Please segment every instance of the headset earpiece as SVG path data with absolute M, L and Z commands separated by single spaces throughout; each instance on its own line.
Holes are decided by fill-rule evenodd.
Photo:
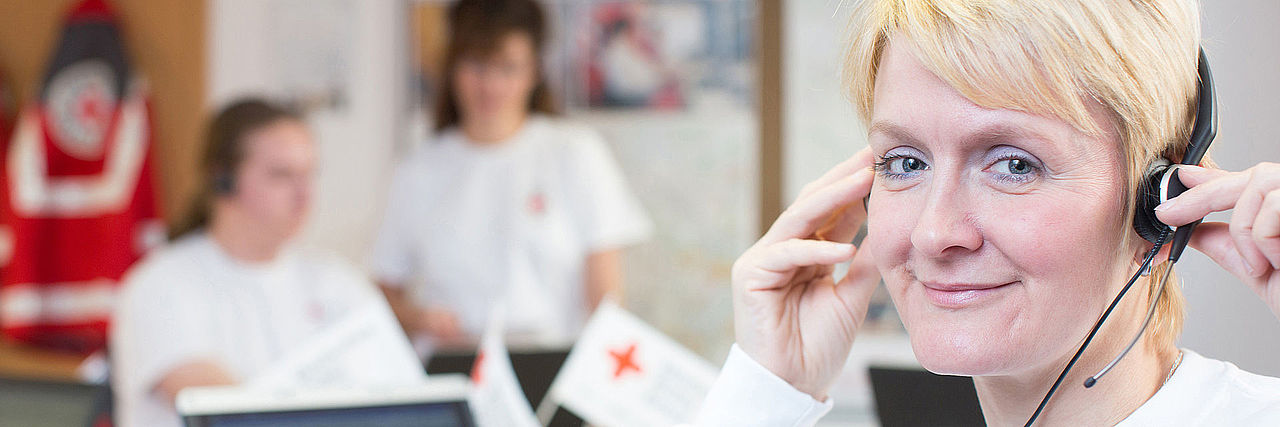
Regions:
M 1187 189 L 1177 177 L 1177 170 L 1180 165 L 1198 165 L 1215 137 L 1217 127 L 1216 98 L 1212 76 L 1204 51 L 1200 50 L 1198 66 L 1199 83 L 1195 122 L 1190 134 L 1189 144 L 1179 165 L 1172 165 L 1165 159 L 1160 159 L 1150 165 L 1140 185 L 1136 200 L 1137 205 L 1134 214 L 1134 230 L 1148 242 L 1156 243 L 1163 231 L 1175 229 L 1158 220 L 1154 209 L 1165 200 L 1175 197 Z M 1171 242 L 1173 246 L 1170 253 L 1170 260 L 1176 260 L 1189 241 L 1191 233 L 1198 221 L 1179 228 Z
M 235 189 L 234 180 L 230 174 L 225 172 L 218 172 L 213 175 L 212 188 L 215 194 L 222 195 L 228 195 L 234 192 Z
M 1137 204 L 1134 214 L 1133 226 L 1138 235 L 1149 242 L 1156 243 L 1160 237 L 1161 233 L 1172 228 L 1159 220 L 1156 216 L 1154 210 L 1156 206 L 1163 202 L 1161 198 L 1161 184 L 1172 163 L 1167 159 L 1159 158 L 1148 167 L 1143 179 L 1140 184 L 1136 198 Z

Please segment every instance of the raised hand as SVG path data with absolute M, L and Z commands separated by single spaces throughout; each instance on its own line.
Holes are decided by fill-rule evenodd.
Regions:
M 777 219 L 768 232 L 735 262 L 732 274 L 736 339 L 739 346 L 757 362 L 798 389 L 824 401 L 827 391 L 843 367 L 857 331 L 865 318 L 870 298 L 879 281 L 879 275 L 867 251 L 860 251 L 850 243 L 865 219 L 864 198 L 869 195 L 874 177 L 871 167 L 873 156 L 869 149 L 864 149 L 805 187 L 795 202 Z M 848 274 L 837 283 L 833 275 L 834 264 L 852 260 Z
M 1212 212 L 1233 210 L 1230 223 L 1206 222 L 1197 227 L 1190 242 L 1192 247 L 1204 253 L 1253 289 L 1267 304 L 1276 315 L 1280 318 L 1280 165 L 1273 163 L 1262 163 L 1244 171 L 1235 172 L 1197 167 L 1183 167 L 1178 176 L 1190 189 L 1181 195 L 1162 204 L 1156 209 L 1157 217 L 1167 224 L 1178 226 L 1194 221 Z

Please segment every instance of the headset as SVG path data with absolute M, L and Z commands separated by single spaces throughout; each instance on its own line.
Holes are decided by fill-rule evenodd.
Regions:
M 224 171 L 218 171 L 213 173 L 211 179 L 211 187 L 215 195 L 229 195 L 235 192 L 235 181 L 231 173 Z
M 1166 159 L 1159 159 L 1149 166 L 1137 194 L 1133 225 L 1136 232 L 1147 241 L 1153 243 L 1153 247 L 1146 255 L 1139 269 L 1121 290 L 1095 324 L 1084 341 L 1057 378 L 1025 425 L 1031 426 L 1094 337 L 1099 329 L 1140 275 L 1149 275 L 1153 259 L 1165 244 L 1171 244 L 1166 273 L 1150 305 L 1141 328 L 1124 350 L 1096 374 L 1085 380 L 1084 387 L 1090 388 L 1126 355 L 1143 335 L 1151 320 L 1169 276 L 1168 272 L 1179 258 L 1189 242 L 1192 232 L 1203 219 L 1178 227 L 1169 226 L 1158 219 L 1154 211 L 1156 206 L 1183 193 L 1188 189 L 1178 178 L 1179 168 L 1186 165 L 1199 165 L 1217 133 L 1217 114 L 1213 80 L 1204 50 L 1200 48 L 1198 61 L 1199 90 L 1195 122 L 1189 138 L 1189 145 L 1180 163 L 1174 164 Z

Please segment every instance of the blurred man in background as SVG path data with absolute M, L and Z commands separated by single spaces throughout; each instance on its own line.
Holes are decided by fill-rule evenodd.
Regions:
M 376 290 L 362 275 L 334 257 L 315 257 L 290 246 L 307 216 L 313 189 L 314 142 L 303 122 L 293 113 L 265 102 L 249 100 L 233 104 L 219 114 L 210 127 L 203 161 L 205 186 L 189 218 L 175 228 L 171 245 L 150 255 L 127 275 L 110 336 L 117 419 L 125 426 L 180 426 L 173 402 L 179 391 L 187 387 L 237 384 L 262 375 L 268 366 L 345 315 L 369 304 L 387 305 Z M 407 342 L 400 347 L 387 350 L 410 352 Z

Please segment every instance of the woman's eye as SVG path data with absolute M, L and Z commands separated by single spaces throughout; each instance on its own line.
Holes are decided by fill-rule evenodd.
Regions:
M 927 169 L 923 161 L 919 159 L 913 158 L 900 158 L 902 170 L 905 172 L 910 172 Z
M 1004 165 L 999 167 L 1008 173 L 1016 175 L 1025 175 L 1034 172 L 1034 166 L 1029 162 L 1024 159 L 1006 159 L 997 163 L 997 165 Z
M 1035 179 L 1040 174 L 1041 168 L 1036 162 L 1025 158 L 1013 156 L 1001 158 L 988 167 L 987 171 L 1000 181 L 1015 183 L 1024 183 Z
M 929 169 L 929 165 L 919 158 L 902 155 L 890 155 L 882 157 L 880 161 L 876 163 L 876 169 L 885 175 L 893 176 L 906 175 Z

